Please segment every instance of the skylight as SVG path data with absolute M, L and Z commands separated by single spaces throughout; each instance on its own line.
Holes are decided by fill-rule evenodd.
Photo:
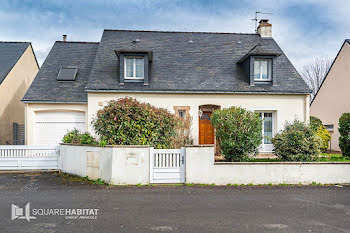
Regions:
M 57 78 L 58 81 L 75 81 L 76 76 L 77 72 L 77 68 L 75 67 L 62 67 L 59 72 Z

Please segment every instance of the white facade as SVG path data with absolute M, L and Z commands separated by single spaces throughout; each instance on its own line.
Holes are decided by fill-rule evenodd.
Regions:
M 192 132 L 194 144 L 199 144 L 199 107 L 205 105 L 213 105 L 220 106 L 220 108 L 225 108 L 233 106 L 240 106 L 252 111 L 261 112 L 273 112 L 273 132 L 274 134 L 283 129 L 283 126 L 286 121 L 292 121 L 295 119 L 305 121 L 309 119 L 309 95 L 280 95 L 264 94 L 260 95 L 252 94 L 187 94 L 137 93 L 88 93 L 88 127 L 90 132 L 93 133 L 91 122 L 96 115 L 97 111 L 107 104 L 108 101 L 126 97 L 133 97 L 140 101 L 149 103 L 157 107 L 161 107 L 166 109 L 175 114 L 174 106 L 189 106 L 189 115 L 193 118 L 192 127 Z M 266 152 L 271 152 L 272 147 L 270 147 L 270 151 L 263 151 Z
M 305 121 L 309 119 L 309 95 L 292 95 L 264 94 L 260 95 L 252 94 L 173 94 L 151 93 L 88 93 L 88 104 L 60 104 L 56 103 L 50 104 L 27 104 L 26 111 L 26 144 L 39 144 L 45 132 L 50 134 L 55 137 L 59 137 L 58 142 L 62 140 L 62 131 L 75 127 L 83 131 L 84 127 L 92 134 L 96 136 L 91 124 L 98 110 L 104 108 L 108 101 L 126 97 L 133 97 L 140 101 L 149 103 L 157 107 L 162 107 L 174 113 L 177 106 L 187 107 L 188 113 L 192 118 L 192 135 L 194 144 L 199 144 L 199 110 L 200 106 L 213 105 L 223 108 L 234 106 L 240 106 L 252 111 L 261 112 L 272 113 L 273 119 L 273 135 L 282 129 L 286 121 L 292 121 L 295 119 Z M 272 146 L 263 146 L 260 152 L 271 152 Z M 46 122 L 53 121 L 50 123 L 40 123 L 43 115 Z M 68 122 L 67 119 L 76 119 Z M 44 124 L 49 127 L 40 127 Z M 46 119 L 49 115 L 52 119 Z

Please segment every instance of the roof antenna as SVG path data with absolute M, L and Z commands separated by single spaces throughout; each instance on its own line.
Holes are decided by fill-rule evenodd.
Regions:
M 251 19 L 251 20 L 255 21 L 255 33 L 257 33 L 257 28 L 258 18 L 258 14 L 272 15 L 272 13 L 268 13 L 259 11 L 256 11 L 255 14 L 255 18 Z

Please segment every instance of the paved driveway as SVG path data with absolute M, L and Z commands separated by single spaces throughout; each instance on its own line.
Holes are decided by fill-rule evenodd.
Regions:
M 185 186 L 125 186 L 121 187 L 113 186 L 94 185 L 57 174 L 32 174 L 24 175 L 14 174 L 8 175 L 0 174 L 0 232 L 133 232 L 278 232 L 350 232 L 350 186 L 339 187 L 331 186 L 271 186 L 259 187 L 247 186 L 243 187 Z M 11 220 L 11 203 L 23 208 L 30 201 L 31 210 L 36 209 L 99 208 L 96 220 L 74 219 L 67 220 L 65 216 L 52 215 L 44 216 L 36 215 L 37 219 L 30 220 L 20 219 Z

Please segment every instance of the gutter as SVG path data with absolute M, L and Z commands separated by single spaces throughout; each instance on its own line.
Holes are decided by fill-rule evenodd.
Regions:
M 87 104 L 87 101 L 49 101 L 33 100 L 22 100 L 23 103 L 44 103 L 44 104 L 48 103 L 53 104 L 51 103 L 60 104 Z
M 86 92 L 101 93 L 105 92 L 112 93 L 131 93 L 129 92 L 136 93 L 166 93 L 187 94 L 298 94 L 302 95 L 311 94 L 311 92 L 276 92 L 260 91 L 262 92 L 254 91 L 256 92 L 248 91 L 247 92 L 241 91 L 185 91 L 157 90 L 106 90 L 97 90 L 87 89 Z

